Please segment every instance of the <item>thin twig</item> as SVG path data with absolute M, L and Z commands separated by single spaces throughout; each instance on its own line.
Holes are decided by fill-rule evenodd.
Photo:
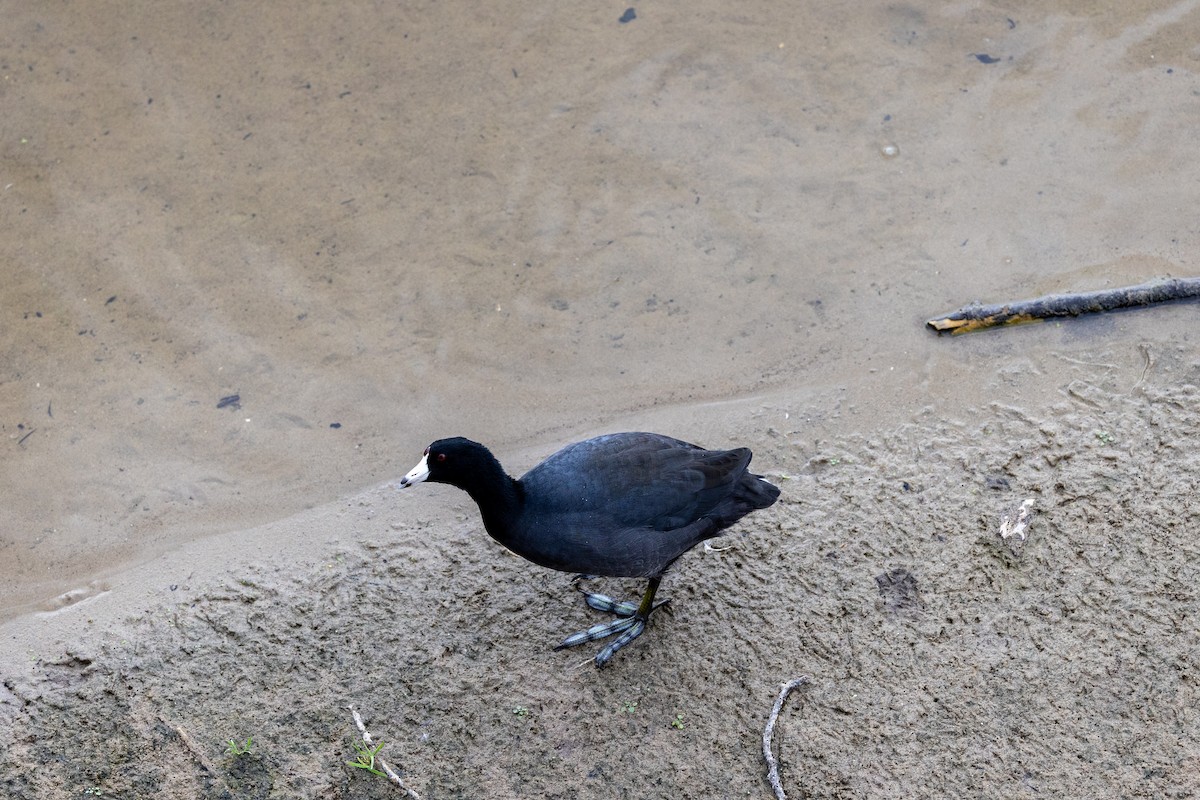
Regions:
M 373 762 L 381 767 L 391 782 L 401 788 L 414 800 L 421 800 L 420 795 L 414 790 L 408 787 L 398 775 L 383 758 L 376 755 Z M 373 740 L 371 734 L 366 728 L 361 716 L 353 706 L 348 706 L 353 716 L 355 722 L 362 735 L 363 741 L 369 746 L 373 745 Z
M 775 724 L 787 697 L 793 690 L 802 685 L 809 683 L 811 677 L 803 675 L 783 685 L 771 711 L 763 735 L 763 754 L 768 766 L 768 779 L 778 800 L 786 800 L 786 795 L 780 781 L 777 761 L 772 751 L 772 742 Z
M 197 746 L 183 727 L 172 723 L 161 715 L 157 715 L 158 720 L 164 725 L 170 728 L 174 731 L 186 750 L 190 753 L 208 775 L 223 787 L 228 792 L 232 791 L 222 774 L 205 754 L 203 750 Z

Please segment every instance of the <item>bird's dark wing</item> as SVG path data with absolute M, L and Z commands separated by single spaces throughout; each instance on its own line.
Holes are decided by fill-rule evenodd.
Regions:
M 730 494 L 746 469 L 752 453 L 744 448 L 725 451 L 710 451 L 670 437 L 649 433 L 625 433 L 598 437 L 566 447 L 521 478 L 528 496 L 544 514 L 590 514 L 623 528 L 667 531 L 682 528 L 705 516 Z

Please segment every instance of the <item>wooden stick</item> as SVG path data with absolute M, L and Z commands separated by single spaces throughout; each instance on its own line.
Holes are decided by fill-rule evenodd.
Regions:
M 768 779 L 778 800 L 786 800 L 786 796 L 779 777 L 778 764 L 772 750 L 772 741 L 776 722 L 787 697 L 794 689 L 809 682 L 811 677 L 804 675 L 790 681 L 783 685 L 771 711 L 763 735 L 763 752 L 768 768 Z
M 1154 281 L 1138 285 L 1094 292 L 1042 296 L 1035 299 L 996 305 L 971 304 L 945 316 L 929 319 L 926 323 L 927 327 L 939 333 L 949 332 L 955 335 L 997 326 L 1038 322 L 1049 318 L 1068 317 L 1200 297 L 1200 278 L 1180 278 Z
M 190 736 L 182 726 L 173 724 L 159 713 L 157 717 L 162 724 L 174 730 L 182 743 L 209 776 L 223 788 L 225 792 L 232 796 L 232 789 L 224 779 L 222 774 L 205 754 L 203 750 L 194 743 Z

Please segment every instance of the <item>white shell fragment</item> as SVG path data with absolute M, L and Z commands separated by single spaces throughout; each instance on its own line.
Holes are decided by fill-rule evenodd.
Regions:
M 1033 510 L 1034 500 L 1031 498 L 1026 500 L 1011 512 L 1001 515 L 999 534 L 1000 539 L 1014 556 L 1019 556 L 1028 536 L 1028 530 L 1034 516 Z

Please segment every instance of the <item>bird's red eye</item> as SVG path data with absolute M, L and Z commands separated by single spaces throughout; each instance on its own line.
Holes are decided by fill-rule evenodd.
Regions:
M 444 462 L 446 459 L 446 454 L 444 453 L 441 453 L 437 454 L 436 458 L 438 462 Z

